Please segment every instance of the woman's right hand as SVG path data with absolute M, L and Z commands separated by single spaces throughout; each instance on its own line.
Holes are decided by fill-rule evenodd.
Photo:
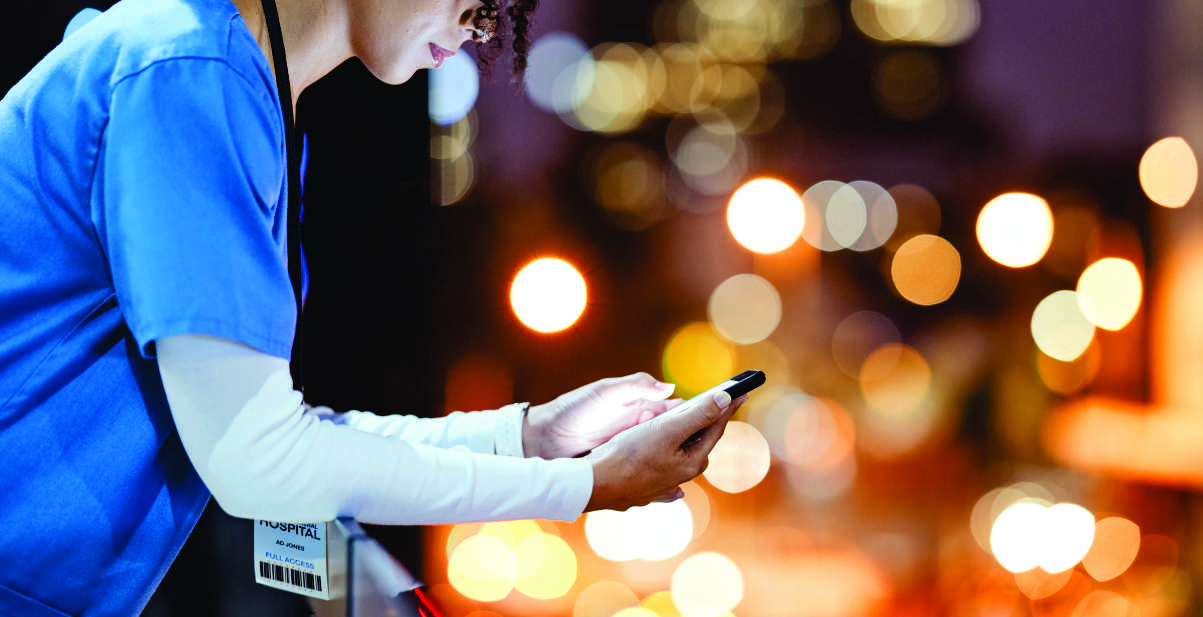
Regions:
M 733 402 L 725 392 L 719 392 L 714 399 L 682 413 L 671 413 L 631 427 L 591 451 L 586 457 L 593 465 L 594 487 L 585 511 L 606 509 L 621 510 L 658 501 L 670 501 L 682 497 L 680 485 L 698 476 L 706 469 L 709 453 L 722 435 L 727 422 L 748 397 L 743 396 Z

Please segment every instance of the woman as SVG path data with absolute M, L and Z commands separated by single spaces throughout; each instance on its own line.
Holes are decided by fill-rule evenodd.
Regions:
M 670 407 L 670 386 L 643 374 L 596 382 L 546 403 L 430 419 L 351 412 L 340 414 L 306 404 L 288 374 L 297 311 L 287 266 L 289 117 L 300 91 L 352 56 L 389 84 L 406 81 L 419 69 L 437 66 L 465 43 L 513 33 L 520 66 L 532 4 L 527 0 L 504 13 L 477 0 L 278 0 L 125 0 L 67 38 L 0 101 L 0 373 L 0 615 L 132 615 L 139 611 L 170 564 L 211 494 L 235 516 L 302 522 L 349 516 L 371 523 L 412 524 L 539 517 L 573 520 L 586 510 L 627 507 L 680 496 L 679 484 L 700 473 L 727 420 L 741 403 L 722 396 L 694 411 L 644 423 Z

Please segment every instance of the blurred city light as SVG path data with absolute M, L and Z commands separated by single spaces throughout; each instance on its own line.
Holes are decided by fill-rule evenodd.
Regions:
M 771 462 L 770 448 L 764 437 L 753 425 L 738 421 L 731 421 L 727 425 L 723 434 L 709 456 L 710 463 L 703 474 L 707 481 L 716 488 L 727 493 L 739 493 L 750 489 L 760 483 L 768 473 Z
M 810 223 L 804 227 L 802 236 L 809 245 L 824 251 L 834 251 L 844 248 L 833 236 L 829 227 L 827 212 L 833 197 L 842 189 L 846 187 L 845 183 L 833 180 L 826 180 L 817 183 L 808 188 L 802 195 L 802 201 L 804 208 L 804 220 Z
M 1118 258 L 1104 258 L 1090 265 L 1079 278 L 1076 290 L 1083 314 L 1097 327 L 1113 331 L 1123 329 L 1136 314 L 1141 304 L 1142 292 L 1141 277 L 1135 265 L 1129 260 Z
M 775 287 L 768 280 L 753 274 L 738 274 L 724 281 L 712 292 L 708 304 L 708 313 L 711 324 L 718 333 L 734 343 L 748 345 L 764 340 L 775 330 L 781 319 L 782 307 L 780 296 Z
M 583 312 L 587 302 L 587 291 L 584 279 L 571 264 L 559 258 L 540 258 L 524 266 L 515 277 L 511 285 L 510 300 L 513 311 L 522 323 L 533 330 L 544 333 L 551 333 L 563 330 L 574 324 Z
M 1082 564 L 1087 573 L 1096 580 L 1102 582 L 1116 578 L 1124 573 L 1135 561 L 1140 549 L 1141 535 L 1139 526 L 1124 517 L 1112 516 L 1098 520 L 1095 527 L 1095 539 L 1090 549 L 1082 560 Z
M 611 617 L 617 612 L 625 608 L 639 606 L 639 599 L 630 588 L 621 582 L 609 580 L 600 580 L 586 587 L 577 597 L 573 606 L 572 617 Z
M 1199 172 L 1197 159 L 1190 145 L 1182 137 L 1167 137 L 1151 145 L 1145 152 L 1140 162 L 1139 173 L 1141 185 L 1150 200 L 1162 206 L 1172 208 L 1180 208 L 1188 203 L 1196 188 Z
M 440 126 L 450 125 L 464 118 L 475 105 L 479 92 L 479 73 L 475 62 L 466 54 L 461 53 L 446 59 L 442 66 L 429 71 L 428 115 L 433 123 Z
M 866 225 L 862 233 L 849 247 L 855 251 L 866 251 L 878 248 L 888 242 L 897 227 L 898 217 L 897 205 L 894 198 L 886 189 L 875 183 L 868 181 L 859 180 L 849 183 L 849 187 L 857 192 L 867 209 Z
M 929 392 L 931 381 L 931 369 L 921 353 L 906 344 L 886 344 L 871 353 L 862 365 L 859 376 L 862 394 L 870 408 L 889 416 L 905 415 L 915 409 Z
M 484 602 L 497 601 L 507 596 L 513 589 L 518 577 L 518 568 L 517 559 L 512 548 L 495 536 L 478 534 L 469 537 L 460 542 L 453 551 L 448 562 L 448 580 L 460 594 L 471 599 Z
M 793 245 L 803 232 L 806 220 L 802 200 L 791 186 L 779 180 L 768 178 L 758 178 L 745 183 L 731 196 L 727 211 L 727 222 L 732 234 L 739 243 L 753 252 L 767 254 L 783 251 Z
M 955 45 L 963 42 L 973 35 L 979 27 L 980 11 L 977 0 L 853 0 L 851 5 L 853 21 L 865 35 L 882 42 L 899 42 L 922 43 L 934 45 Z
M 541 36 L 533 43 L 528 56 L 528 64 L 523 83 L 528 96 L 535 105 L 547 111 L 558 114 L 565 114 L 579 106 L 591 88 L 593 76 L 593 58 L 589 49 L 575 34 L 559 31 L 554 31 Z
M 893 250 L 915 235 L 925 234 L 936 235 L 940 232 L 941 216 L 939 203 L 927 189 L 915 184 L 900 184 L 889 188 L 889 194 L 896 206 L 897 215 L 896 226 L 891 236 L 886 242 L 886 246 Z
M 552 599 L 564 596 L 572 587 L 576 581 L 577 573 L 577 559 L 570 546 L 558 536 L 546 533 L 535 533 L 527 536 L 519 541 L 513 549 L 517 564 L 517 578 L 515 582 L 515 588 L 519 593 L 535 599 Z
M 901 335 L 896 325 L 885 315 L 872 311 L 857 311 L 844 318 L 833 330 L 831 345 L 833 359 L 843 373 L 854 378 L 858 376 L 863 362 L 870 353 L 884 345 L 901 343 Z
M 985 254 L 1000 264 L 1014 268 L 1029 266 L 1039 261 L 1049 249 L 1053 235 L 1053 218 L 1048 203 L 1040 197 L 1026 193 L 1006 193 L 995 198 L 984 206 L 978 216 L 976 227 L 977 238 Z
M 1040 351 L 1036 352 L 1036 365 L 1037 371 L 1042 381 L 1051 391 L 1061 395 L 1071 395 L 1079 392 L 1091 383 L 1098 374 L 1101 363 L 1101 353 L 1097 344 L 1091 344 L 1084 353 L 1069 361 L 1062 361 L 1052 357 Z
M 719 617 L 735 608 L 743 600 L 744 588 L 743 576 L 739 568 L 729 556 L 715 552 L 702 552 L 690 556 L 677 567 L 672 576 L 670 590 L 674 604 L 684 617 Z
M 1095 523 L 1093 515 L 1083 507 L 1070 503 L 1060 503 L 1049 506 L 1037 500 L 1023 499 L 1007 507 L 994 521 L 990 536 L 990 547 L 996 559 L 1008 571 L 1019 573 L 1039 567 L 1046 573 L 1055 574 L 1071 569 L 1087 555 L 1094 537 Z
M 1069 290 L 1060 290 L 1048 295 L 1036 307 L 1031 318 L 1031 334 L 1038 348 L 1047 355 L 1064 362 L 1073 361 L 1086 351 L 1093 340 L 1095 328 L 1083 312 L 1077 293 Z
M 621 511 L 600 510 L 588 513 L 585 520 L 585 534 L 590 546 L 598 556 L 611 561 L 628 561 L 638 559 L 653 561 L 668 559 L 683 551 L 694 536 L 693 517 L 690 506 L 683 500 L 664 503 L 654 503 Z
M 672 334 L 664 350 L 663 363 L 666 379 L 677 385 L 676 396 L 692 396 L 724 381 L 735 374 L 735 351 L 732 344 L 718 336 L 708 323 L 695 322 L 682 327 Z
M 890 272 L 894 287 L 902 297 L 913 303 L 926 306 L 938 304 L 948 299 L 956 289 L 961 275 L 961 263 L 960 254 L 950 242 L 937 236 L 924 234 L 912 237 L 898 248 L 891 261 Z

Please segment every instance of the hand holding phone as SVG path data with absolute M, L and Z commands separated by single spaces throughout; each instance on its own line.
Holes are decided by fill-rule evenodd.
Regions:
M 715 394 L 721 390 L 725 390 L 733 400 L 747 393 L 763 384 L 766 378 L 763 371 L 755 370 L 746 370 L 692 398 L 664 412 L 660 417 L 687 412 L 701 402 L 711 400 Z

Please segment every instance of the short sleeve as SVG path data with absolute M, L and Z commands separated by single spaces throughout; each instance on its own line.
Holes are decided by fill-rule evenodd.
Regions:
M 93 221 L 108 261 L 119 306 L 143 357 L 153 356 L 152 341 L 176 334 L 206 334 L 240 342 L 288 360 L 296 321 L 296 307 L 287 267 L 285 157 L 282 122 L 276 97 L 261 80 L 253 81 L 219 59 L 189 58 L 160 62 L 120 81 L 113 88 L 109 121 L 101 142 L 92 199 Z

